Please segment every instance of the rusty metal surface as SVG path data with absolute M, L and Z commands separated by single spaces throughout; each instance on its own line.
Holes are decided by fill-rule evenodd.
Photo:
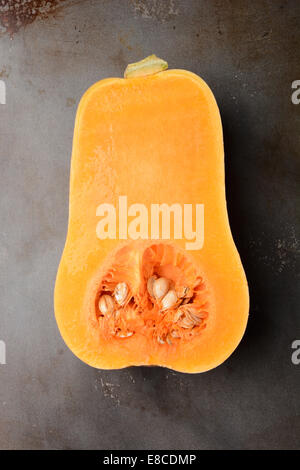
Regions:
M 299 448 L 300 424 L 300 367 L 291 363 L 291 342 L 300 337 L 299 296 L 299 201 L 300 108 L 291 103 L 291 82 L 300 78 L 300 1 L 187 0 L 106 0 L 66 1 L 0 0 L 0 78 L 6 84 L 6 105 L 0 105 L 0 188 L 1 194 L 0 273 L 0 340 L 6 341 L 7 365 L 0 365 L 0 448 L 21 449 L 133 449 L 199 449 Z M 228 209 L 234 237 L 239 248 L 249 281 L 251 304 L 249 327 L 241 345 L 228 361 L 217 369 L 202 375 L 186 375 L 159 368 L 132 368 L 114 372 L 93 370 L 75 358 L 60 338 L 53 315 L 53 286 L 67 228 L 69 170 L 72 136 L 76 106 L 84 90 L 100 78 L 122 75 L 125 65 L 154 52 L 167 60 L 172 67 L 189 69 L 201 75 L 213 89 L 221 110 L 224 128 Z

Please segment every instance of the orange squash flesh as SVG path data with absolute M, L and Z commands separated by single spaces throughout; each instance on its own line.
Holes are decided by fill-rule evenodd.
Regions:
M 70 186 L 69 222 L 67 238 L 57 277 L 55 291 L 55 315 L 62 337 L 76 356 L 94 368 L 115 369 L 135 365 L 159 365 L 183 372 L 193 373 L 206 371 L 219 365 L 234 351 L 243 336 L 248 318 L 249 300 L 247 283 L 240 259 L 232 238 L 226 209 L 222 129 L 218 108 L 211 90 L 202 79 L 190 72 L 182 70 L 171 70 L 151 75 L 125 79 L 114 78 L 102 80 L 91 87 L 82 98 L 77 111 L 73 143 Z M 169 240 L 142 240 L 98 239 L 96 232 L 98 219 L 96 212 L 98 205 L 104 203 L 113 204 L 117 209 L 120 195 L 127 195 L 128 205 L 136 203 L 144 204 L 150 214 L 152 204 L 204 204 L 204 244 L 201 250 L 186 251 L 186 240 L 177 240 L 172 232 Z M 153 306 L 147 295 L 146 286 L 147 278 L 154 273 L 170 278 L 178 288 L 186 284 L 195 286 L 195 301 L 205 317 L 200 327 L 183 333 L 180 339 L 160 344 L 157 340 L 158 332 L 163 335 L 172 319 L 173 311 L 167 312 L 163 319 L 159 307 Z M 98 302 L 102 289 L 113 289 L 115 282 L 127 281 L 133 296 L 131 302 L 124 308 L 120 322 L 135 332 L 130 338 L 120 338 L 110 335 L 110 321 L 99 317 Z

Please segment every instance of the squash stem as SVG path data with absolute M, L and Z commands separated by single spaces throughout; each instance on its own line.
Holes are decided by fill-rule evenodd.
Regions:
M 124 75 L 125 78 L 130 78 L 150 75 L 158 73 L 168 68 L 168 63 L 162 59 L 158 58 L 157 56 L 153 54 L 136 63 L 128 64 L 125 70 Z

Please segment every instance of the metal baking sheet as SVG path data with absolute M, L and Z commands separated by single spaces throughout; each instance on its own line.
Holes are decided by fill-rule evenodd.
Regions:
M 300 427 L 300 366 L 292 362 L 292 342 L 300 338 L 299 239 L 300 106 L 291 103 L 292 82 L 300 78 L 300 2 L 291 0 L 273 1 L 211 0 L 75 0 L 66 1 L 0 0 L 0 81 L 5 84 L 5 104 L 0 103 L 0 203 L 1 207 L 0 254 L 0 339 L 6 348 L 6 364 L 0 364 L 0 449 L 299 449 Z M 231 227 L 249 280 L 251 307 L 248 329 L 238 349 L 222 366 L 205 374 L 187 375 L 160 368 L 130 368 L 118 371 L 99 371 L 88 367 L 73 356 L 59 336 L 53 313 L 53 293 L 56 271 L 63 247 L 67 228 L 69 169 L 75 111 L 81 95 L 91 84 L 105 77 L 122 75 L 126 64 L 140 59 L 154 52 L 168 61 L 170 67 L 191 70 L 203 77 L 215 93 L 223 119 L 226 162 L 226 190 Z

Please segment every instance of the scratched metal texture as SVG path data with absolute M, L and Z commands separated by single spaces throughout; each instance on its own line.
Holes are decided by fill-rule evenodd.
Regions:
M 300 107 L 291 103 L 291 82 L 300 78 L 300 1 L 184 0 L 105 0 L 67 1 L 0 0 L 0 76 L 7 88 L 6 105 L 0 105 L 0 203 L 1 207 L 0 254 L 0 339 L 6 342 L 8 364 L 0 366 L 0 449 L 299 449 L 300 427 L 300 367 L 291 363 L 291 341 L 300 338 L 299 293 Z M 77 360 L 64 344 L 57 330 L 53 312 L 53 287 L 67 229 L 69 168 L 73 128 L 76 106 L 84 90 L 102 77 L 121 76 L 127 63 L 140 59 L 153 52 L 169 61 L 170 67 L 192 70 L 204 78 L 215 93 L 223 120 L 226 157 L 226 183 L 229 215 L 234 237 L 242 258 L 249 282 L 251 305 L 249 327 L 237 351 L 221 367 L 201 375 L 185 375 L 161 368 L 132 368 L 119 371 L 96 371 Z

